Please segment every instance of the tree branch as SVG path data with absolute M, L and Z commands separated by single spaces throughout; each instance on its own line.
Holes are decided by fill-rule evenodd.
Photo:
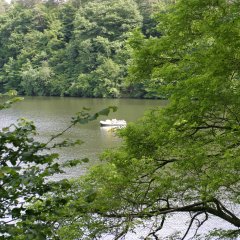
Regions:
M 192 204 L 186 206 L 178 207 L 170 208 L 172 207 L 162 208 L 161 208 L 147 212 L 145 208 L 143 212 L 133 213 L 108 213 L 96 212 L 103 217 L 112 218 L 125 218 L 130 216 L 133 218 L 149 218 L 154 216 L 163 215 L 176 212 L 206 212 L 225 220 L 226 221 L 232 224 L 237 227 L 240 227 L 240 219 L 238 218 L 232 213 L 228 210 L 227 209 L 228 213 L 225 213 L 223 210 L 219 209 L 215 209 L 211 207 L 206 205 L 208 203 L 204 202 L 200 202 Z M 207 202 L 211 204 L 212 201 Z
M 146 237 L 146 238 L 143 239 L 146 240 L 147 240 L 150 235 L 151 237 L 151 235 L 157 240 L 158 240 L 158 238 L 156 234 L 157 232 L 161 230 L 164 224 L 166 217 L 166 215 L 163 215 L 162 220 L 159 227 L 158 227 L 153 231 L 149 233 Z

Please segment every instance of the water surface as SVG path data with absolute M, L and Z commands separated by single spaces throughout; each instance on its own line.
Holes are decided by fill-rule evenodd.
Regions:
M 118 99 L 92 99 L 72 98 L 50 97 L 25 97 L 25 100 L 12 106 L 12 108 L 6 110 L 0 111 L 0 126 L 1 128 L 17 121 L 17 118 L 24 117 L 34 121 L 37 127 L 39 134 L 38 139 L 42 141 L 48 141 L 52 135 L 56 134 L 66 128 L 70 124 L 71 118 L 77 112 L 81 111 L 83 107 L 91 108 L 92 113 L 96 112 L 102 109 L 113 105 L 118 107 L 118 111 L 109 115 L 109 118 L 125 119 L 128 123 L 134 121 L 143 116 L 144 112 L 148 110 L 166 106 L 167 102 L 159 100 Z M 61 157 L 58 161 L 62 162 L 72 158 L 82 158 L 86 157 L 90 158 L 90 163 L 73 169 L 66 169 L 66 174 L 54 176 L 55 180 L 65 177 L 74 177 L 82 175 L 86 171 L 87 167 L 99 161 L 98 156 L 104 149 L 117 147 L 121 144 L 121 140 L 111 131 L 99 127 L 99 121 L 108 117 L 102 117 L 97 120 L 86 125 L 79 125 L 75 127 L 62 136 L 61 139 L 67 138 L 84 140 L 84 145 L 68 148 L 64 148 L 59 151 Z M 175 214 L 174 217 L 169 219 L 161 235 L 163 239 L 167 239 L 167 235 L 176 231 L 182 232 L 186 231 L 186 226 L 183 222 L 186 218 L 188 214 Z M 211 217 L 211 220 L 201 229 L 200 233 L 205 233 L 216 227 L 221 227 L 226 229 L 231 228 L 231 225 L 215 217 Z M 137 234 L 130 234 L 125 238 L 128 240 L 140 239 L 144 232 L 151 231 L 147 229 L 140 229 Z M 192 239 L 192 230 L 186 239 Z
M 71 120 L 75 113 L 81 111 L 83 107 L 90 108 L 92 113 L 94 113 L 109 106 L 117 106 L 119 111 L 110 114 L 108 117 L 102 117 L 97 120 L 85 125 L 77 125 L 69 131 L 64 134 L 60 139 L 68 138 L 74 140 L 80 139 L 84 141 L 84 144 L 75 147 L 62 149 L 59 151 L 60 155 L 59 161 L 65 161 L 72 158 L 83 158 L 87 157 L 91 160 L 89 165 L 96 163 L 99 155 L 104 149 L 113 148 L 119 146 L 121 140 L 117 137 L 115 133 L 104 128 L 100 128 L 99 121 L 108 118 L 125 119 L 128 123 L 134 121 L 143 116 L 144 112 L 151 109 L 166 106 L 166 101 L 156 100 L 124 99 L 96 99 L 74 98 L 52 97 L 25 97 L 24 101 L 15 104 L 9 109 L 0 112 L 0 127 L 8 126 L 10 124 L 17 121 L 17 119 L 23 117 L 33 121 L 37 127 L 39 134 L 38 139 L 42 141 L 47 141 L 51 136 L 60 132 L 70 124 Z M 65 177 L 72 177 L 81 175 L 86 168 L 81 166 L 77 168 L 66 171 Z

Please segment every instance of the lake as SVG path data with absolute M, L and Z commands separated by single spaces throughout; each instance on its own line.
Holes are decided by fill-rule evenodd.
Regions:
M 43 141 L 47 141 L 51 136 L 60 132 L 68 126 L 69 126 L 71 119 L 75 114 L 83 109 L 83 107 L 90 108 L 90 112 L 94 113 L 109 106 L 117 106 L 119 111 L 109 114 L 111 115 L 102 117 L 88 124 L 82 125 L 79 124 L 63 135 L 59 140 L 66 138 L 77 140 L 80 139 L 84 141 L 83 145 L 59 150 L 60 156 L 59 162 L 62 162 L 72 158 L 89 158 L 90 162 L 87 166 L 97 163 L 99 155 L 104 149 L 118 147 L 121 141 L 113 132 L 104 128 L 100 128 L 99 121 L 105 119 L 110 118 L 123 119 L 128 122 L 132 122 L 143 116 L 144 112 L 151 109 L 155 109 L 159 107 L 164 107 L 168 102 L 160 100 L 130 99 L 102 99 L 51 97 L 25 97 L 23 101 L 15 104 L 9 109 L 0 111 L 0 127 L 5 127 L 12 123 L 17 121 L 17 119 L 23 117 L 33 121 L 37 127 L 39 133 L 38 140 Z M 81 175 L 86 169 L 86 165 L 71 169 L 66 169 L 66 173 L 62 176 L 55 176 L 56 179 L 63 177 L 73 177 Z
M 65 177 L 69 178 L 79 176 L 86 172 L 87 167 L 99 161 L 98 156 L 104 149 L 117 147 L 121 144 L 121 140 L 112 131 L 108 131 L 104 128 L 100 128 L 99 121 L 108 118 L 124 119 L 128 122 L 132 122 L 142 117 L 145 111 L 165 107 L 168 101 L 156 100 L 122 99 L 93 99 L 52 97 L 25 97 L 24 101 L 15 104 L 9 109 L 0 111 L 0 128 L 7 126 L 12 123 L 16 122 L 19 117 L 24 117 L 35 122 L 39 134 L 37 138 L 41 141 L 45 141 L 49 140 L 51 136 L 58 133 L 70 125 L 71 118 L 77 112 L 81 111 L 83 107 L 91 108 L 92 114 L 102 109 L 113 105 L 118 107 L 118 111 L 109 115 L 108 117 L 102 117 L 95 121 L 85 125 L 78 125 L 66 133 L 60 138 L 82 139 L 85 143 L 82 145 L 69 148 L 64 148 L 59 151 L 60 155 L 59 161 L 62 162 L 72 158 L 82 158 L 89 157 L 90 163 L 71 169 L 66 169 L 65 175 L 55 175 L 53 179 L 57 180 Z M 162 234 L 163 239 L 166 239 L 166 235 L 173 232 L 186 230 L 186 224 L 178 222 L 178 219 L 184 220 L 188 214 L 175 214 L 173 218 L 168 219 L 167 224 Z M 217 226 L 227 229 L 232 227 L 231 225 L 212 216 L 208 224 L 201 228 L 200 233 L 204 233 Z M 140 238 L 130 234 L 126 239 L 131 240 Z M 141 234 L 148 229 L 139 229 L 138 233 Z M 188 239 L 191 239 L 191 233 Z

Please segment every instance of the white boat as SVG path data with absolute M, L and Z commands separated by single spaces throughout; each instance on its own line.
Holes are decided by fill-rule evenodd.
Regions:
M 105 127 L 103 126 L 110 127 L 123 127 L 127 125 L 126 121 L 124 120 L 110 119 L 112 120 L 108 119 L 104 121 L 100 121 L 100 126 Z

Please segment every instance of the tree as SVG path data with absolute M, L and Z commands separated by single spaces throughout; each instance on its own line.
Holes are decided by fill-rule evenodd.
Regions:
M 32 9 L 26 9 L 20 5 L 13 5 L 0 19 L 1 24 L 0 33 L 1 37 L 0 44 L 1 48 L 0 53 L 0 64 L 1 72 L 0 77 L 2 84 L 1 89 L 0 89 L 2 93 L 11 89 L 19 90 L 20 94 L 24 93 L 21 86 L 21 71 L 22 65 L 26 64 L 27 60 L 32 60 L 35 65 L 37 64 L 42 65 L 42 61 L 46 60 L 46 55 L 43 54 L 47 43 L 47 37 L 43 33 L 44 29 L 46 29 L 49 24 L 49 20 L 44 11 L 44 7 L 36 6 Z
M 38 209 L 31 206 L 39 201 L 47 200 L 45 194 L 51 193 L 52 197 L 58 192 L 69 188 L 70 184 L 66 179 L 58 182 L 46 181 L 46 178 L 52 176 L 53 174 L 62 172 L 60 165 L 54 161 L 59 157 L 57 153 L 49 153 L 50 149 L 54 149 L 60 143 L 56 143 L 54 147 L 49 145 L 55 137 L 46 143 L 41 143 L 35 140 L 36 129 L 32 122 L 25 119 L 19 119 L 17 124 L 13 124 L 0 130 L 0 195 L 0 233 L 1 239 L 43 239 L 50 235 L 54 235 L 52 228 L 53 223 L 49 221 L 46 223 L 38 221 Z M 1 97 L 11 96 L 11 99 L 4 102 L 0 105 L 0 109 L 4 109 L 10 107 L 12 103 L 22 99 L 14 97 L 16 93 L 11 91 L 7 94 L 1 95 Z M 56 212 L 56 207 L 63 206 L 65 197 L 59 197 L 55 204 L 56 205 L 46 206 L 44 212 L 49 215 L 53 212 Z
M 2 82 L 1 91 L 12 89 L 18 90 L 19 94 L 34 95 L 55 95 L 56 89 L 55 85 L 54 72 L 58 67 L 59 62 L 59 56 L 65 47 L 63 28 L 61 21 L 56 18 L 56 11 L 52 10 L 50 14 L 45 5 L 37 5 L 30 9 L 26 9 L 19 5 L 15 5 L 2 19 L 1 33 L 3 37 L 1 42 L 2 46 L 0 55 L 2 58 L 1 64 L 2 70 L 0 76 Z M 11 15 L 14 15 L 13 19 L 11 19 Z M 43 74 L 43 79 L 39 75 Z M 19 10 L 18 15 L 15 13 Z M 29 74 L 26 73 L 29 69 Z M 33 74 L 31 77 L 31 70 Z
M 118 97 L 123 80 L 126 74 L 126 63 L 129 55 L 125 47 L 125 40 L 127 39 L 129 32 L 141 25 L 142 18 L 135 2 L 130 0 L 126 1 L 105 0 L 103 1 L 89 1 L 79 8 L 74 23 L 74 36 L 67 48 L 68 57 L 71 64 L 68 70 L 73 81 L 70 82 L 68 93 L 71 95 L 93 97 Z M 99 69 L 104 69 L 107 61 L 114 63 L 109 66 L 112 68 L 114 64 L 115 72 L 114 79 L 106 78 L 104 73 Z M 84 89 L 84 91 L 81 90 L 81 84 Z
M 147 59 L 133 59 L 135 73 L 141 69 L 145 61 L 148 71 L 144 76 L 150 81 L 149 86 L 160 90 L 164 88 L 164 92 L 170 96 L 168 106 L 163 109 L 154 110 L 134 124 L 130 124 L 119 133 L 125 143 L 117 150 L 108 150 L 102 157 L 104 162 L 92 168 L 88 174 L 76 182 L 72 190 L 76 197 L 69 201 L 67 210 L 71 209 L 60 222 L 59 234 L 66 240 L 66 233 L 75 238 L 100 239 L 105 234 L 112 234 L 114 239 L 119 239 L 138 227 L 148 226 L 150 230 L 145 239 L 160 239 L 159 235 L 166 222 L 166 218 L 175 213 L 189 213 L 189 219 L 186 231 L 180 236 L 176 236 L 172 239 L 185 239 L 190 236 L 196 239 L 210 239 L 217 235 L 222 239 L 237 239 L 240 235 L 240 219 L 238 213 L 240 201 L 239 195 L 240 165 L 240 123 L 239 46 L 240 48 L 239 31 L 240 18 L 238 1 L 227 1 L 179 0 L 163 9 L 158 16 L 159 23 L 158 28 L 164 35 L 160 38 L 153 38 L 145 41 L 143 47 L 137 44 L 136 50 L 144 56 L 143 52 L 148 51 Z M 216 229 L 203 236 L 198 236 L 198 230 L 203 224 L 207 224 L 212 215 L 232 225 L 230 229 Z M 195 227 L 195 231 L 191 234 L 190 229 Z M 70 218 L 75 221 L 70 223 Z
M 14 88 L 21 94 L 46 95 L 57 95 L 97 97 L 119 97 L 123 86 L 123 80 L 127 72 L 126 67 L 129 54 L 125 42 L 128 37 L 129 33 L 133 29 L 141 26 L 142 18 L 137 5 L 133 0 L 123 1 L 110 0 L 98 1 L 71 1 L 60 4 L 62 1 L 49 1 L 45 2 L 34 0 L 20 0 L 12 4 L 8 11 L 0 16 L 0 77 L 2 84 L 0 87 L 0 91 L 4 92 Z M 26 90 L 26 82 L 34 81 L 29 85 L 35 85 L 38 80 L 22 78 L 26 75 L 26 66 L 30 63 L 33 69 L 37 71 L 46 61 L 52 73 L 47 89 L 45 86 L 42 90 Z M 106 79 L 105 74 L 101 75 L 99 69 L 104 68 L 108 61 L 114 62 L 115 69 L 114 79 Z M 84 91 L 81 90 L 82 81 L 84 84 Z
M 8 3 L 3 0 L 1 0 L 0 3 L 0 16 L 2 14 L 8 9 L 9 5 Z
M 143 22 L 142 27 L 141 29 L 144 35 L 148 37 L 153 36 L 159 36 L 160 33 L 156 30 L 156 25 L 157 23 L 153 17 L 154 13 L 156 13 L 158 9 L 159 2 L 161 2 L 164 0 L 135 0 L 138 5 L 140 12 L 143 17 Z
M 59 136 L 78 123 L 83 124 L 94 120 L 100 115 L 107 115 L 111 109 L 116 111 L 116 107 L 110 107 L 94 114 L 90 114 L 85 111 L 82 111 L 72 118 L 71 124 L 61 132 L 51 137 L 48 141 L 43 143 L 39 142 L 35 139 L 36 132 L 36 128 L 31 121 L 24 119 L 19 119 L 17 124 L 13 123 L 9 126 L 1 129 L 0 134 L 0 229 L 0 235 L 1 239 L 12 239 L 16 240 L 33 239 L 39 240 L 42 239 L 59 239 L 55 229 L 57 216 L 61 215 L 61 210 L 71 197 L 65 193 L 70 189 L 71 182 L 65 179 L 58 181 L 53 181 L 49 178 L 57 173 L 62 173 L 64 166 L 71 167 L 88 160 L 84 159 L 77 159 L 66 161 L 63 165 L 57 164 L 58 155 L 56 152 L 56 148 L 70 146 L 82 143 L 80 140 L 74 142 L 65 140 L 61 142 L 57 140 Z M 7 94 L 1 94 L 1 97 L 12 97 L 5 101 L 1 101 L 0 110 L 10 107 L 12 103 L 22 100 L 15 97 L 16 91 L 11 91 Z
M 33 68 L 30 62 L 27 62 L 23 67 L 21 74 L 22 79 L 21 84 L 26 95 L 43 95 L 47 94 L 49 90 L 48 89 L 50 84 L 50 80 L 52 73 L 51 69 L 49 67 L 47 62 L 43 62 L 42 66 L 36 69 Z

